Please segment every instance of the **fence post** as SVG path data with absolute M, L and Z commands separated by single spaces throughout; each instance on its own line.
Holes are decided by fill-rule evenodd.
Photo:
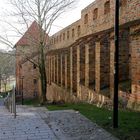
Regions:
M 16 98 L 15 87 L 13 87 L 13 108 L 14 118 L 16 118 Z
M 10 103 L 10 111 L 12 114 L 12 99 L 11 94 L 9 99 Z
M 15 87 L 13 87 L 12 92 L 9 92 L 7 97 L 6 98 L 5 103 L 4 103 L 6 107 L 9 111 L 10 113 L 14 113 L 14 118 L 16 118 L 16 96 Z
M 14 112 L 14 101 L 13 103 L 14 99 L 13 90 L 12 88 L 11 99 L 12 111 L 13 114 Z

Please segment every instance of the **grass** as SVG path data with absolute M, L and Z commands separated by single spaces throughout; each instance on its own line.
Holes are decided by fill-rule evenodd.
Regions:
M 94 105 L 88 104 L 64 104 L 62 105 L 47 105 L 47 108 L 51 111 L 56 110 L 60 110 L 73 109 L 78 111 L 85 116 L 91 120 L 91 121 L 96 123 L 105 129 L 110 132 L 114 135 L 122 140 L 140 140 L 140 112 L 136 112 L 120 110 L 119 113 L 119 128 L 117 129 L 113 129 L 112 126 L 112 111 L 108 110 L 104 108 L 99 108 Z
M 112 111 L 105 108 L 99 108 L 94 105 L 88 104 L 79 103 L 77 104 L 61 104 L 51 105 L 53 104 L 46 105 L 47 109 L 51 111 L 58 110 L 65 110 L 72 109 L 78 111 L 93 122 L 97 123 L 100 126 L 110 132 L 117 137 L 122 140 L 140 140 L 140 112 L 134 112 L 127 110 L 119 110 L 119 128 L 117 129 L 113 129 L 112 126 Z M 37 106 L 39 105 L 39 101 L 36 99 L 32 99 L 28 100 L 24 100 L 24 104 L 29 105 Z
M 23 104 L 25 105 L 36 106 L 34 107 L 39 106 L 39 101 L 36 97 L 35 99 L 24 99 Z

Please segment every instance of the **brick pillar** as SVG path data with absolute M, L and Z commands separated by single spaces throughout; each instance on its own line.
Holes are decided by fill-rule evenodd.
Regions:
M 115 51 L 115 47 L 114 40 L 111 40 L 110 45 L 110 97 L 113 98 L 114 92 L 114 59 L 115 53 L 114 55 Z
M 53 57 L 53 66 L 54 64 L 53 71 L 54 75 L 53 80 L 55 84 L 55 74 L 56 76 L 55 69 L 55 54 Z
M 100 89 L 100 46 L 101 48 L 100 42 L 96 42 L 95 55 L 95 89 L 96 93 L 99 93 Z
M 50 71 L 51 65 L 50 60 L 50 56 L 48 56 L 48 63 L 49 61 L 48 66 L 49 76 L 48 74 L 49 81 L 49 85 L 51 82 L 51 69 Z
M 67 53 L 65 56 L 65 89 L 67 89 L 67 75 L 68 77 L 67 72 Z
M 48 81 L 50 85 L 50 56 L 48 56 L 48 67 L 47 65 L 48 69 Z
M 53 68 L 53 56 L 51 56 L 51 82 L 53 82 L 53 75 L 54 77 Z
M 47 78 L 47 83 L 49 83 L 49 56 L 47 56 L 47 63 L 46 67 L 47 71 L 47 76 L 46 74 Z
M 49 84 L 51 84 L 51 57 L 49 55 Z
M 50 79 L 49 77 L 50 81 L 50 85 L 51 83 L 52 74 L 51 71 L 51 56 L 49 56 L 49 67 Z
M 72 94 L 73 90 L 73 48 L 71 46 L 70 51 L 70 91 Z
M 79 98 L 80 94 L 79 96 L 80 92 L 79 94 L 80 89 L 79 91 L 80 85 L 80 46 L 78 44 L 77 49 L 77 94 Z
M 46 63 L 45 64 L 46 74 L 47 84 L 48 82 L 48 56 L 46 56 Z
M 59 84 L 59 58 L 58 54 L 56 58 L 57 64 L 56 63 L 57 67 L 56 65 L 57 70 L 57 84 Z
M 133 35 L 132 35 L 130 39 L 131 55 L 131 82 L 132 80 L 131 90 L 132 94 L 135 94 L 135 97 L 133 97 L 133 101 L 137 102 L 136 101 L 137 99 L 137 101 L 140 105 L 140 35 L 135 34 Z M 132 33 L 136 30 L 140 30 L 140 26 L 137 26 L 139 27 L 135 27 L 133 30 L 133 28 L 131 29 Z M 139 109 L 140 111 L 140 108 Z
M 51 79 L 52 75 L 51 70 L 51 56 L 49 56 L 50 68 L 49 67 L 50 73 L 50 85 L 51 83 Z
M 60 62 L 61 68 L 60 72 L 61 70 L 61 88 L 63 85 L 63 55 L 61 55 Z
M 85 46 L 85 86 L 88 87 L 89 85 L 89 45 L 87 43 Z
M 128 108 L 132 108 L 131 109 L 140 111 L 140 36 L 138 32 L 139 30 L 140 32 L 140 24 L 139 26 L 135 26 L 131 28 L 130 27 L 130 32 L 131 36 L 130 37 L 130 44 L 131 52 L 130 50 L 131 54 L 130 58 L 131 66 L 131 93 L 128 98 L 129 98 L 127 106 Z

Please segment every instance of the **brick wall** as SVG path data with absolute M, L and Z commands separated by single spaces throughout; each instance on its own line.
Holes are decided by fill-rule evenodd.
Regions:
M 24 98 L 33 98 L 37 96 L 38 97 L 40 95 L 39 90 L 39 74 L 37 66 L 35 69 L 34 66 L 31 62 L 28 61 L 22 64 L 22 70 L 21 68 L 23 78 L 23 92 Z
M 58 48 L 63 48 L 68 46 L 75 42 L 75 41 L 81 37 L 101 31 L 114 27 L 114 10 L 115 6 L 114 0 L 96 0 L 96 1 L 92 3 L 81 11 L 81 19 L 80 19 L 74 23 L 73 23 L 67 27 L 55 34 L 50 37 L 50 41 L 53 49 Z M 140 15 L 140 1 L 138 0 L 121 0 L 123 1 L 127 1 L 122 4 L 121 3 L 120 12 L 120 24 L 122 24 L 139 19 Z M 111 2 L 110 3 L 110 8 L 109 12 L 105 14 L 105 6 L 104 6 L 107 1 Z M 98 14 L 96 19 L 93 19 L 94 13 L 93 15 L 93 11 L 96 9 L 98 9 Z M 60 41 L 60 35 L 64 35 L 62 34 L 65 33 L 65 39 Z M 85 17 L 86 13 L 88 16 L 88 20 L 85 25 Z M 80 35 L 77 34 L 78 26 L 80 26 Z M 72 32 L 73 28 L 75 32 L 75 36 L 73 38 L 72 36 Z M 69 39 L 67 39 L 67 31 L 69 31 Z M 58 42 L 57 40 L 58 37 Z
M 132 27 L 130 31 L 131 33 L 130 43 L 131 49 L 131 67 L 132 83 L 132 88 L 131 86 L 132 93 L 129 98 L 129 100 L 128 107 L 133 108 L 136 110 L 139 110 L 140 108 L 140 26 L 135 26 L 133 27 Z
M 113 25 L 114 27 L 114 0 L 97 0 L 81 11 L 81 19 L 79 20 L 50 37 L 51 50 L 47 52 L 46 57 L 46 68 L 48 85 L 47 88 L 47 96 L 49 100 L 54 101 L 76 102 L 81 101 L 86 102 L 97 103 L 99 107 L 108 102 L 112 102 L 113 95 L 114 81 L 114 38 Z M 124 84 L 125 89 L 119 89 L 124 91 L 120 93 L 124 93 L 131 92 L 129 98 L 129 102 L 128 107 L 134 108 L 139 110 L 140 96 L 139 98 L 140 88 L 140 65 L 139 61 L 140 59 L 139 55 L 140 37 L 139 32 L 140 26 L 140 7 L 140 1 L 136 0 L 130 1 L 126 0 L 126 2 L 122 3 L 120 10 L 121 14 L 120 19 L 121 26 L 120 31 L 119 61 L 119 78 L 120 84 Z M 33 78 L 39 78 L 38 72 L 33 72 L 32 68 L 32 64 L 27 61 L 22 66 L 22 71 L 19 66 L 16 74 L 20 73 L 26 76 L 24 80 L 25 96 L 27 95 L 33 96 L 34 88 Z M 131 90 L 127 91 L 130 87 L 125 87 L 127 81 L 131 80 L 131 86 Z M 93 20 L 93 10 L 96 15 Z M 78 26 L 80 26 L 80 32 L 78 35 Z M 65 39 L 62 38 L 65 32 Z M 104 9 L 110 5 L 108 9 Z M 69 36 L 67 39 L 68 33 L 69 30 Z

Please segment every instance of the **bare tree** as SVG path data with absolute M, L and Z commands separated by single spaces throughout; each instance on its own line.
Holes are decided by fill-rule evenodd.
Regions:
M 13 52 L 0 52 L 0 92 L 1 90 L 1 84 L 3 84 L 5 88 L 5 92 L 6 90 L 7 81 L 9 77 L 15 75 L 15 55 L 14 57 Z
M 37 36 L 34 36 L 28 32 L 28 36 L 27 34 L 26 37 L 30 43 L 27 44 L 31 47 L 36 45 L 36 49 L 32 54 L 37 52 L 37 61 L 34 61 L 31 56 L 31 52 L 28 54 L 29 51 L 24 52 L 26 51 L 20 50 L 17 55 L 24 55 L 24 59 L 25 59 L 36 65 L 38 68 L 40 75 L 42 97 L 42 101 L 40 102 L 44 103 L 46 100 L 46 93 L 47 85 L 45 59 L 45 54 L 47 50 L 47 46 L 49 46 L 48 38 L 48 34 L 49 34 L 53 24 L 56 19 L 63 13 L 67 10 L 72 8 L 72 7 L 76 1 L 72 0 L 11 0 L 11 4 L 14 9 L 11 15 L 18 18 L 18 22 L 14 24 L 10 23 L 11 22 L 6 22 L 11 28 L 15 30 L 17 34 L 23 36 L 23 34 L 22 30 L 18 28 L 17 24 L 20 24 L 21 27 L 25 27 L 26 25 L 26 29 L 29 29 L 29 26 L 31 22 L 36 21 L 38 25 L 38 31 L 36 32 Z M 10 41 L 2 36 L 0 36 L 0 42 L 5 43 L 5 44 L 10 46 L 11 48 L 12 44 L 11 41 Z

